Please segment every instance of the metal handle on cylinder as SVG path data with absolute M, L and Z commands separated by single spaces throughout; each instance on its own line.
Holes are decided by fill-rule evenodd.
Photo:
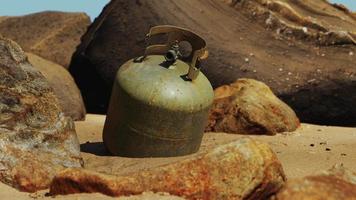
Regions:
M 177 51 L 176 53 L 172 47 L 174 45 L 176 45 L 183 41 L 189 42 L 192 48 L 191 53 L 187 56 L 182 58 L 183 61 L 189 64 L 189 70 L 187 74 L 187 78 L 191 80 L 195 79 L 199 73 L 199 68 L 195 67 L 199 64 L 200 60 L 206 59 L 208 56 L 208 52 L 206 49 L 206 44 L 205 40 L 195 33 L 189 30 L 182 28 L 174 26 L 168 25 L 161 25 L 159 26 L 152 27 L 146 37 L 147 40 L 151 38 L 152 36 L 162 34 L 168 34 L 168 41 L 164 44 L 159 44 L 147 46 L 146 48 L 144 57 L 150 55 L 165 54 L 167 59 L 172 61 L 178 58 Z

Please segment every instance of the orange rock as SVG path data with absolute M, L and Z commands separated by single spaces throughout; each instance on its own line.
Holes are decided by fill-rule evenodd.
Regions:
M 50 188 L 50 194 L 54 195 L 61 194 L 68 194 L 85 192 L 90 193 L 98 192 L 112 196 L 119 196 L 140 194 L 146 191 L 159 192 L 166 192 L 172 195 L 180 196 L 189 199 L 262 199 L 274 193 L 280 189 L 284 183 L 285 177 L 282 167 L 276 156 L 267 144 L 247 138 L 243 138 L 236 141 L 202 153 L 196 154 L 193 158 L 147 170 L 135 172 L 120 176 L 107 175 L 85 170 L 77 169 L 67 169 L 60 173 L 54 178 Z
M 296 179 L 288 181 L 286 185 L 277 195 L 272 198 L 274 200 L 356 200 L 356 173 L 350 172 L 343 168 L 334 168 L 328 172 L 320 175 L 310 176 L 304 178 Z
M 205 130 L 208 131 L 247 134 L 266 134 L 273 135 L 279 132 L 294 131 L 300 124 L 299 120 L 294 112 L 290 107 L 275 96 L 268 86 L 261 82 L 251 79 L 240 79 L 230 85 L 225 85 L 215 89 L 215 98 L 209 118 L 209 122 Z

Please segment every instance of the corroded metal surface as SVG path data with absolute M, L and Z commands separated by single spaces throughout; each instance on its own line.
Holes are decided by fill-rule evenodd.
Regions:
M 213 97 L 213 92 L 209 82 L 205 76 L 200 73 L 198 77 L 193 81 L 187 81 L 180 77 L 187 73 L 189 66 L 178 59 L 177 63 L 166 68 L 159 65 L 164 62 L 164 57 L 156 55 L 154 56 L 148 56 L 144 62 L 140 63 L 134 63 L 131 61 L 122 66 L 118 73 L 117 80 L 115 81 L 106 123 L 105 123 L 103 139 L 107 147 L 112 153 L 127 156 L 141 157 L 150 156 L 171 156 L 188 154 L 197 151 L 199 147 Z

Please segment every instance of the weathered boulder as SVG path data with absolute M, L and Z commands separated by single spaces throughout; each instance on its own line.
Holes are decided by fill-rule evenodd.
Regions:
M 84 104 L 82 98 L 81 94 L 69 72 L 61 66 L 31 53 L 27 53 L 28 60 L 33 66 L 41 72 L 48 81 L 53 90 L 54 93 L 57 98 L 65 116 L 71 117 L 74 120 L 84 120 L 86 112 Z
M 4 19 L 0 19 L 0 34 L 7 38 L 11 39 L 18 43 L 26 52 L 30 52 L 57 63 L 67 68 L 68 68 L 72 55 L 80 42 L 80 38 L 85 32 L 90 23 L 90 18 L 84 13 L 71 13 L 47 11 L 18 17 L 5 17 Z
M 41 189 L 47 188 L 52 178 L 58 171 L 68 167 L 81 167 L 82 163 L 78 141 L 73 122 L 70 118 L 64 117 L 57 100 L 50 86 L 42 74 L 29 63 L 25 54 L 19 46 L 13 41 L 0 37 L 0 181 L 24 191 L 32 192 Z
M 68 194 L 85 192 L 89 193 L 98 192 L 113 196 L 118 196 L 140 194 L 145 191 L 160 192 L 166 192 L 170 194 L 180 196 L 189 199 L 261 199 L 265 198 L 279 190 L 284 183 L 285 179 L 284 173 L 281 165 L 276 156 L 267 144 L 248 138 L 243 138 L 234 142 L 216 147 L 205 152 L 199 153 L 188 159 L 174 163 L 117 176 L 107 175 L 85 170 L 75 169 L 67 169 L 60 173 L 54 178 L 50 188 L 50 194 L 54 195 L 61 194 Z
M 215 96 L 214 102 L 209 117 L 209 122 L 205 131 L 222 132 L 244 134 L 264 134 L 273 135 L 280 132 L 290 132 L 296 130 L 300 124 L 299 120 L 293 110 L 287 105 L 275 96 L 268 86 L 261 82 L 251 79 L 240 79 L 229 85 L 222 86 L 214 90 Z
M 163 1 L 159 0 L 143 1 L 132 1 L 116 0 L 110 2 L 82 38 L 82 42 L 74 55 L 71 63 L 70 70 L 80 89 L 89 112 L 105 113 L 116 71 L 123 63 L 132 58 L 142 55 L 145 47 L 145 35 L 151 26 L 165 24 L 177 25 L 188 28 L 198 33 L 207 40 L 209 56 L 206 62 L 202 63 L 202 69 L 212 83 L 215 88 L 233 82 L 239 78 L 252 78 L 266 83 L 283 100 L 294 109 L 303 122 L 334 125 L 356 125 L 356 109 L 351 102 L 355 102 L 356 86 L 355 76 L 356 54 L 355 36 L 356 30 L 356 18 L 346 9 L 342 9 L 323 0 L 284 1 L 270 0 L 199 0 Z M 329 84 L 333 89 L 329 90 Z
M 319 175 L 309 176 L 304 178 L 294 179 L 288 181 L 284 188 L 278 192 L 275 196 L 270 199 L 275 200 L 356 200 L 356 173 L 347 170 L 341 167 L 337 167 L 332 169 L 328 172 Z

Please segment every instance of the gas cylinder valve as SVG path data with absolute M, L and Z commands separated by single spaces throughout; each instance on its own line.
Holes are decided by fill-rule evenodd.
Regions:
M 179 59 L 182 55 L 179 50 L 179 46 L 178 41 L 175 41 L 171 46 L 170 51 L 169 49 L 165 56 L 166 61 L 174 63 L 177 59 Z

